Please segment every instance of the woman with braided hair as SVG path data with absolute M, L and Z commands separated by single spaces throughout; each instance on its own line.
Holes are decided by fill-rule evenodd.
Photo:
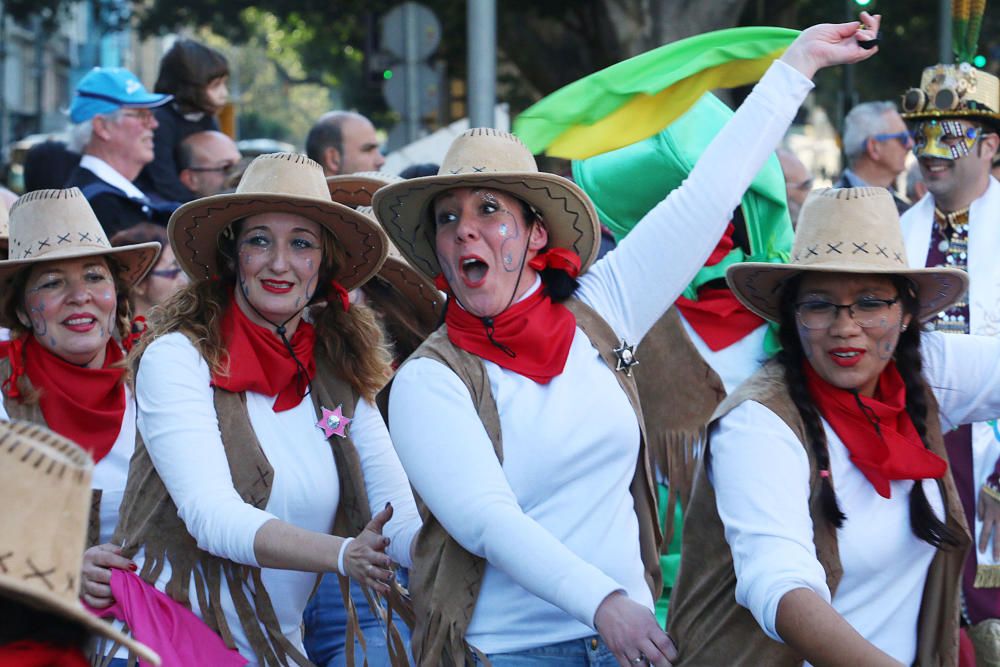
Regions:
M 779 325 L 782 351 L 720 405 L 710 429 L 709 443 L 692 494 L 684 535 L 681 566 L 669 616 L 669 627 L 679 646 L 680 664 L 783 665 L 947 665 L 958 661 L 959 575 L 970 540 L 943 444 L 942 430 L 1000 416 L 1000 342 L 984 337 L 952 337 L 922 331 L 920 323 L 962 298 L 969 284 L 965 273 L 952 269 L 908 269 L 896 211 L 890 194 L 880 188 L 818 190 L 803 205 L 790 265 L 748 263 L 731 266 L 726 277 L 735 295 L 751 310 Z

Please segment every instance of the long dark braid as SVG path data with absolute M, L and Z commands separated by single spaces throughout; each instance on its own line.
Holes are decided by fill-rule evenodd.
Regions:
M 783 368 L 790 396 L 799 412 L 820 473 L 820 502 L 824 517 L 837 528 L 841 528 L 846 518 L 839 506 L 834 489 L 829 477 L 830 460 L 827 441 L 821 417 L 807 389 L 803 366 L 805 359 L 795 322 L 795 304 L 801 279 L 798 275 L 786 283 L 781 299 L 779 338 L 782 347 L 775 358 Z
M 801 415 L 820 470 L 829 467 L 829 457 L 825 435 L 820 416 L 808 393 L 802 368 L 804 357 L 796 326 L 794 309 L 801 277 L 796 277 L 788 282 L 783 291 L 781 306 L 781 323 L 779 336 L 782 347 L 776 358 L 782 365 L 790 394 Z M 897 366 L 906 388 L 906 409 L 923 444 L 927 448 L 927 386 L 922 375 L 922 358 L 920 350 L 921 327 L 915 317 L 901 334 L 894 354 Z M 960 543 L 957 534 L 936 516 L 930 505 L 920 480 L 915 480 L 909 498 L 911 529 L 917 537 L 937 548 L 944 546 L 956 546 Z M 833 487 L 828 477 L 822 477 L 821 500 L 824 516 L 837 527 L 841 527 L 845 518 L 838 505 Z M 911 282 L 904 278 L 893 276 L 892 280 L 898 292 L 903 312 L 915 315 L 919 309 L 917 297 Z

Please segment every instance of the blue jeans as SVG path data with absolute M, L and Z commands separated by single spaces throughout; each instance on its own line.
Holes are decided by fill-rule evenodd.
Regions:
M 618 661 L 600 637 L 593 636 L 515 652 L 486 654 L 493 667 L 526 667 L 543 666 L 570 667 L 618 667 Z
M 360 667 L 364 662 L 366 655 L 369 667 L 389 667 L 389 659 L 384 627 L 380 619 L 370 607 L 359 585 L 351 581 L 351 596 L 357 611 L 359 625 L 366 644 L 366 649 L 362 649 L 359 641 L 355 640 L 355 665 L 348 666 L 345 655 L 347 618 L 337 575 L 324 576 L 316 593 L 304 612 L 304 645 L 309 659 L 319 667 Z M 394 617 L 394 623 L 400 633 L 409 657 L 410 651 L 410 631 L 398 617 Z

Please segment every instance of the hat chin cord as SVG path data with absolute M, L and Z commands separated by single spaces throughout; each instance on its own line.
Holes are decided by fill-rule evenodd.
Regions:
M 272 326 L 285 347 L 296 366 L 296 370 L 297 386 L 303 386 L 306 388 L 299 393 L 302 398 L 309 395 L 310 391 L 308 380 L 308 372 L 295 353 L 293 348 L 287 335 L 286 324 L 293 319 L 302 314 L 309 304 L 307 303 L 281 323 L 277 324 L 261 313 L 244 293 L 245 301 L 257 316 Z

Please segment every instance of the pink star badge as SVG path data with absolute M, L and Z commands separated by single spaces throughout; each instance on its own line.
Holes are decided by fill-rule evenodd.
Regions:
M 334 435 L 344 438 L 346 437 L 346 429 L 353 419 L 347 417 L 342 414 L 342 403 L 332 411 L 322 406 L 322 416 L 316 424 L 323 431 L 327 439 Z

